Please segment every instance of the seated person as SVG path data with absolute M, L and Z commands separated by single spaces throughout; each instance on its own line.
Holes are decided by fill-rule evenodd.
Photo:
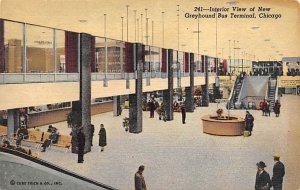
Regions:
M 51 125 L 49 125 L 47 131 L 48 132 L 50 133 L 58 131 L 57 130 L 57 128 L 56 128 Z
M 9 141 L 5 140 L 2 145 L 1 147 L 11 149 L 13 149 L 13 146 L 11 146 Z
M 51 143 L 54 144 L 56 144 L 57 143 L 59 134 L 55 131 L 52 131 L 51 136 L 50 134 L 49 139 L 46 139 L 42 145 L 43 149 L 42 152 L 45 152 L 47 147 L 49 147 Z
M 21 141 L 24 139 L 27 139 L 28 137 L 28 130 L 23 126 L 22 126 L 19 128 L 18 129 L 16 133 L 17 140 L 16 141 L 16 145 L 21 145 Z

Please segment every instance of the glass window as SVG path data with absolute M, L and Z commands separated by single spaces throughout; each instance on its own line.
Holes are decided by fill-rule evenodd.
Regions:
M 54 58 L 53 37 L 53 29 L 30 25 L 26 25 L 26 52 L 27 72 L 36 73 L 53 73 L 54 71 Z
M 161 58 L 161 49 L 157 47 L 151 47 L 152 62 L 151 67 L 151 71 L 160 72 Z
M 66 72 L 65 52 L 65 31 L 60 30 L 56 30 L 56 71 L 62 73 Z
M 123 64 L 123 60 L 121 57 L 121 49 L 125 48 L 124 47 L 124 43 L 121 41 L 109 39 L 107 39 L 107 47 L 108 71 L 106 72 L 111 73 L 121 73 L 121 64 Z
M 150 61 L 152 61 L 151 58 L 150 46 L 145 46 L 145 55 L 143 56 L 145 56 L 144 71 L 145 72 L 146 71 L 150 71 L 150 64 L 151 66 Z
M 195 63 L 194 68 L 194 72 L 201 72 L 201 55 L 197 54 L 194 54 L 194 65 Z
M 178 51 L 173 50 L 173 72 L 177 72 L 179 69 L 178 65 L 179 65 L 177 60 L 178 56 L 177 58 Z
M 98 72 L 105 73 L 105 38 L 96 37 L 96 61 L 95 59 L 96 65 L 96 71 Z
M 23 55 L 22 57 L 23 47 L 23 25 L 24 24 L 7 21 L 5 21 L 4 24 L 4 34 L 5 54 L 5 72 L 12 73 L 21 73 L 23 69 L 22 64 Z
M 184 72 L 184 53 L 182 52 L 178 52 L 178 62 L 180 63 L 178 63 L 180 67 L 178 69 L 180 68 L 182 75 Z

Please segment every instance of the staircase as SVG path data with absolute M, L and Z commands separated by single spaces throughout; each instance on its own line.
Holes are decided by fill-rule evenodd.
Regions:
M 238 100 L 239 95 L 242 87 L 244 77 L 238 76 L 236 80 L 234 85 L 233 90 L 232 96 L 229 103 L 229 109 L 235 108 L 234 104 L 235 106 L 235 104 Z
M 268 99 L 270 102 L 270 106 L 269 108 L 271 112 L 273 112 L 273 108 L 275 103 L 275 98 L 276 88 L 277 82 L 277 78 L 273 79 L 275 78 L 271 78 L 269 79 L 268 88 Z

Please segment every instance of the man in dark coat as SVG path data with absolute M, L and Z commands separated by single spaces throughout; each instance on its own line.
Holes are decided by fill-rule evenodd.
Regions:
M 269 190 L 272 186 L 270 178 L 270 176 L 264 169 L 266 166 L 264 162 L 260 161 L 260 162 L 256 164 L 258 169 L 257 171 L 255 185 L 255 190 Z
M 254 118 L 252 114 L 251 115 L 249 111 L 246 111 L 245 122 L 246 130 L 249 131 L 250 135 L 249 133 L 250 137 L 252 135 L 253 125 L 254 127 L 253 121 L 254 123 Z
M 103 124 L 100 125 L 100 130 L 98 136 L 99 134 L 99 145 L 101 148 L 101 152 L 105 151 L 104 150 L 104 148 L 107 144 L 106 137 L 106 131 Z
M 151 100 L 149 100 L 148 105 L 150 112 L 150 118 L 154 118 L 155 105 L 154 100 L 149 101 Z
M 278 116 L 279 118 L 281 104 L 280 104 L 278 100 L 276 100 L 274 107 L 274 112 L 277 118 Z
M 80 128 L 77 134 L 78 148 L 78 163 L 83 163 L 84 159 L 84 154 L 85 140 L 85 136 L 83 132 L 82 133 L 82 128 Z
M 273 187 L 274 190 L 282 190 L 283 176 L 284 178 L 285 172 L 285 167 L 283 163 L 281 162 L 280 161 L 280 155 L 276 153 L 274 156 L 274 159 L 275 163 L 273 169 L 272 183 Z
M 93 124 L 91 124 L 91 146 L 93 146 L 93 141 L 94 131 L 95 129 Z
M 146 190 L 146 186 L 145 181 L 143 175 L 142 175 L 144 170 L 144 166 L 142 165 L 140 165 L 138 170 L 135 174 L 134 180 L 135 182 L 135 190 Z
M 185 124 L 186 114 L 185 106 L 183 104 L 181 108 L 182 118 L 182 123 Z

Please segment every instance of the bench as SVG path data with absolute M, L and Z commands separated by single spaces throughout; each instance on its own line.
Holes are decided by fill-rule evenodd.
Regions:
M 0 137 L 3 136 L 7 136 L 7 127 L 5 126 L 0 125 Z
M 56 144 L 53 144 L 53 146 L 61 147 L 66 148 L 68 148 L 68 150 L 71 146 L 71 141 L 72 137 L 70 136 L 63 135 L 59 135 L 58 140 Z
M 71 141 L 72 137 L 71 136 L 63 135 L 59 135 L 58 138 L 57 143 L 51 143 L 51 146 L 53 146 L 65 148 L 70 149 L 71 145 Z M 45 132 L 43 134 L 43 141 L 40 143 L 43 143 L 47 138 L 48 140 L 51 133 Z

